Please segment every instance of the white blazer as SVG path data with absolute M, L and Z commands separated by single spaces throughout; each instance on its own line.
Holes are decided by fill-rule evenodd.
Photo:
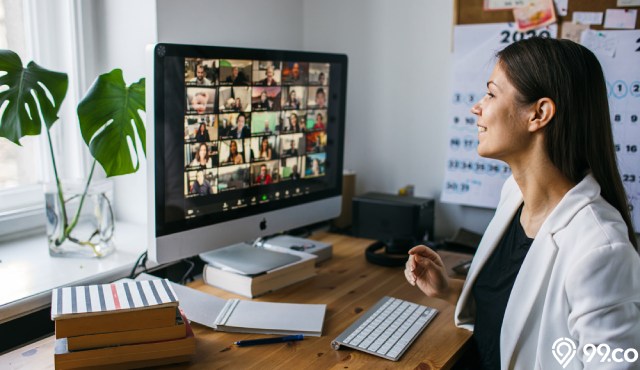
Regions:
M 640 258 L 629 241 L 626 226 L 618 212 L 600 196 L 600 186 L 590 174 L 568 192 L 544 222 L 534 240 L 517 276 L 507 305 L 501 330 L 500 345 L 501 369 L 564 369 L 596 368 L 601 369 L 640 369 L 640 357 L 631 363 L 624 361 L 625 352 L 628 359 L 634 359 L 633 349 L 640 353 Z M 480 271 L 499 242 L 523 200 L 522 195 L 514 179 L 510 177 L 503 187 L 500 201 L 493 219 L 485 232 L 472 263 L 455 311 L 455 324 L 473 331 L 475 319 L 475 303 L 471 290 Z M 590 360 L 583 352 L 583 346 L 607 344 L 611 351 L 602 363 L 602 356 L 597 353 Z M 572 358 L 573 349 L 570 341 L 576 345 L 576 356 Z M 606 352 L 604 345 L 600 352 Z

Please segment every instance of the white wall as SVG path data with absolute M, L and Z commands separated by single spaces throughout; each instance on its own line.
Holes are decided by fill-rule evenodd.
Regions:
M 128 85 L 145 76 L 146 71 L 145 46 L 157 42 L 156 27 L 155 0 L 95 0 L 93 1 L 84 1 L 82 11 L 85 16 L 84 29 L 84 44 L 87 57 L 85 61 L 85 72 L 87 77 L 86 88 L 90 85 L 99 74 L 108 72 L 115 68 L 122 68 L 125 81 Z M 116 206 L 116 216 L 119 220 L 140 223 L 146 222 L 146 161 L 142 159 L 140 170 L 134 174 L 115 177 L 114 202 Z
M 451 69 L 450 51 L 453 19 L 453 4 L 449 1 L 424 1 L 410 0 L 399 2 L 384 0 L 304 0 L 304 49 L 345 53 L 349 56 L 349 72 L 347 106 L 345 167 L 357 171 L 357 193 L 368 191 L 395 192 L 406 184 L 414 184 L 416 196 L 439 198 L 443 181 L 447 147 L 446 133 L 450 95 L 449 85 Z M 459 226 L 482 232 L 494 211 L 437 203 L 436 236 L 450 237 Z
M 118 65 L 124 69 L 126 79 L 142 75 L 144 70 L 143 47 L 148 42 L 163 42 L 337 52 L 349 55 L 349 73 L 347 107 L 345 167 L 357 171 L 357 192 L 374 191 L 393 192 L 407 184 L 414 184 L 417 196 L 439 198 L 444 175 L 446 152 L 446 128 L 449 98 L 451 28 L 453 16 L 453 5 L 447 0 L 427 1 L 409 0 L 398 2 L 383 0 L 266 0 L 262 1 L 242 0 L 228 1 L 214 0 L 146 0 L 139 2 L 123 0 L 99 0 L 98 26 L 101 30 L 97 42 L 100 47 L 96 64 L 105 71 Z M 460 226 L 482 232 L 494 211 L 437 203 L 436 234 L 440 237 L 448 237 Z M 125 220 L 144 222 L 146 205 L 139 191 L 146 188 L 144 171 L 133 176 L 125 176 L 118 180 L 116 189 L 118 217 Z
M 298 0 L 184 0 L 180 1 L 170 0 L 157 0 L 157 25 L 159 42 L 174 43 L 185 43 L 209 45 L 266 48 L 289 48 L 298 49 L 302 48 L 303 32 L 302 2 Z

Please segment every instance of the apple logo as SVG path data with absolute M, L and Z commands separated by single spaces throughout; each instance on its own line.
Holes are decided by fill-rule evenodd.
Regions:
M 265 230 L 267 227 L 267 222 L 265 218 L 263 218 L 260 222 L 259 224 L 260 230 Z

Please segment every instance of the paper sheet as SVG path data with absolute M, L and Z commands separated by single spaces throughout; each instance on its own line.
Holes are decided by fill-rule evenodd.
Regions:
M 568 39 L 577 43 L 580 43 L 581 35 L 585 30 L 589 29 L 589 25 L 578 24 L 571 22 L 563 22 L 562 25 L 560 38 L 564 39 Z
M 619 7 L 623 7 L 640 6 L 640 0 L 617 0 L 617 6 Z
M 575 23 L 590 25 L 602 25 L 604 13 L 600 12 L 581 12 L 577 11 L 573 13 L 572 21 Z
M 637 16 L 637 9 L 607 9 L 605 16 L 604 28 L 611 29 L 634 29 L 635 27 Z
M 512 8 L 524 6 L 526 4 L 526 0 L 484 0 L 483 7 L 484 11 L 514 9 Z
M 607 85 L 611 118 L 620 174 L 632 208 L 632 215 L 635 231 L 640 231 L 640 41 L 640 30 L 626 31 L 599 31 L 604 39 L 615 40 L 616 50 L 613 56 L 595 49 L 594 52 L 602 65 Z M 584 45 L 592 49 L 594 45 Z

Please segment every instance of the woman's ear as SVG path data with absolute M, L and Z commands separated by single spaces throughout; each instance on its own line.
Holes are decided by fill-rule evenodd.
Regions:
M 549 98 L 545 97 L 539 99 L 534 103 L 532 104 L 531 109 L 532 109 L 529 121 L 528 127 L 530 132 L 534 132 L 539 130 L 545 127 L 551 120 L 555 115 L 556 111 L 556 107 L 554 102 Z

